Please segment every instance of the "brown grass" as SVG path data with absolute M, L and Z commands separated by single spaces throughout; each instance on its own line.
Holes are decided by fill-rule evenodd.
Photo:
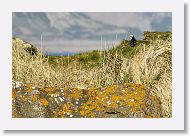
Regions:
M 128 62 L 128 66 L 126 66 L 126 70 L 132 82 L 137 83 L 145 84 L 150 92 L 152 94 L 157 95 L 160 99 L 162 103 L 162 109 L 163 107 L 162 113 L 164 117 L 171 117 L 172 113 L 172 67 L 171 60 L 172 52 L 171 39 L 166 40 L 168 41 L 164 41 L 156 40 L 153 44 L 155 45 L 153 46 L 149 46 L 148 48 L 144 47 L 144 49 Z
M 136 54 L 132 59 L 128 59 L 121 55 L 119 51 L 103 53 L 100 60 L 101 66 L 96 66 L 92 68 L 85 68 L 80 62 L 76 60 L 71 62 L 66 66 L 64 62 L 58 61 L 59 65 L 54 66 L 49 63 L 47 58 L 40 55 L 31 55 L 23 49 L 24 48 L 18 45 L 21 43 L 18 43 L 13 40 L 12 53 L 12 79 L 14 84 L 17 81 L 25 83 L 32 83 L 38 86 L 43 87 L 65 87 L 80 88 L 101 87 L 105 87 L 109 85 L 117 84 L 121 84 L 125 82 L 132 82 L 136 84 L 144 84 L 151 95 L 155 95 L 159 97 L 161 101 L 162 111 L 162 117 L 172 117 L 172 69 L 171 58 L 172 54 L 171 37 L 166 40 L 159 39 L 152 41 L 150 45 L 140 45 L 144 47 L 142 47 L 141 51 Z

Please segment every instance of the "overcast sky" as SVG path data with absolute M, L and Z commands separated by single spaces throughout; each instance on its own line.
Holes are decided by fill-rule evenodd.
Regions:
M 40 47 L 40 35 L 43 34 L 43 48 L 47 53 L 52 54 L 62 54 L 83 52 L 91 50 L 99 49 L 100 50 L 110 48 L 115 44 L 119 43 L 123 39 L 130 39 L 129 35 L 134 34 L 137 39 L 141 39 L 144 31 L 171 31 L 172 27 L 172 14 L 168 12 L 114 12 L 116 13 L 108 12 L 68 12 L 60 13 L 38 12 L 17 12 L 12 14 L 12 30 L 13 36 L 21 38 L 26 41 L 33 43 L 35 46 Z

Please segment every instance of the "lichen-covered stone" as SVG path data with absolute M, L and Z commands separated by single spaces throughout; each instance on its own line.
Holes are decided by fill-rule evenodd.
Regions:
M 70 88 L 44 88 L 34 87 L 30 84 L 24 84 L 19 87 L 13 87 L 12 93 L 13 105 L 13 117 L 15 118 L 19 117 L 24 118 L 150 118 L 154 118 L 161 117 L 161 105 L 160 101 L 157 96 L 153 96 L 148 93 L 143 85 L 137 84 L 127 84 L 108 86 L 104 88 L 92 88 L 88 89 Z

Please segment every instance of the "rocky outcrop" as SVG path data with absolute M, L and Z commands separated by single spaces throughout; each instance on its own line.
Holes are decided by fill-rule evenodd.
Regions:
M 154 118 L 161 117 L 161 110 L 160 101 L 157 96 L 149 95 L 144 86 L 139 84 L 129 84 L 125 84 L 108 86 L 104 88 L 92 88 L 88 89 L 68 88 L 41 88 L 34 86 L 31 84 L 20 84 L 20 86 L 14 85 L 12 90 L 13 94 L 13 117 L 16 118 L 78 118 L 150 118 L 148 117 Z
M 22 48 L 27 52 L 31 54 L 29 55 L 36 55 L 41 53 L 41 51 L 33 45 L 30 43 L 15 37 L 13 37 L 12 40 L 12 44 L 13 46 L 17 46 L 18 48 L 18 46 Z

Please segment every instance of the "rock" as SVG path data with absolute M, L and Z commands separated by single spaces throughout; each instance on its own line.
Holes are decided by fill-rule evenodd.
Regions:
M 17 88 L 13 88 L 13 117 L 34 118 L 136 118 L 157 117 L 161 117 L 161 104 L 159 98 L 151 95 L 146 91 L 144 86 L 139 84 L 124 84 L 120 85 L 116 85 L 108 86 L 104 88 L 91 88 L 87 90 L 84 89 L 72 88 L 57 89 L 51 88 L 38 88 L 38 90 L 30 85 L 24 85 L 21 91 Z

